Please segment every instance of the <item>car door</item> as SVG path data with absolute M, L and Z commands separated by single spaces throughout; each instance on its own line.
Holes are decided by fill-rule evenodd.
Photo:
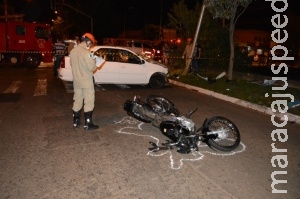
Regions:
M 119 79 L 120 67 L 117 60 L 115 59 L 117 50 L 113 48 L 99 48 L 95 53 L 94 51 L 94 55 L 100 56 L 106 60 L 106 61 L 102 68 L 97 70 L 94 74 L 94 78 L 96 83 L 103 83 L 103 84 L 107 83 L 116 84 L 114 83 L 119 83 Z
M 119 65 L 120 71 L 119 82 L 123 84 L 141 84 L 148 83 L 147 76 L 147 71 L 148 69 L 145 64 L 141 64 L 141 59 L 136 55 L 131 52 L 124 49 L 120 49 L 118 53 L 120 57 Z

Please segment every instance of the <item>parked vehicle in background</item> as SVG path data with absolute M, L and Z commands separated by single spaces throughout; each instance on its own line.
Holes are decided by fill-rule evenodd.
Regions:
M 126 44 L 125 48 L 129 49 L 136 53 L 140 55 L 145 55 L 150 58 L 154 58 L 155 51 L 154 47 L 153 47 L 149 44 L 148 43 L 140 42 L 132 40 L 131 41 L 127 41 Z
M 10 62 L 14 64 L 22 64 L 31 68 L 35 68 L 39 66 L 41 62 L 52 62 L 52 45 L 51 28 L 49 24 L 38 23 L 34 23 L 19 21 L 9 21 L 5 22 L 0 22 L 0 61 L 4 60 Z
M 155 51 L 154 47 L 155 41 L 146 40 L 132 39 L 114 38 L 104 38 L 103 41 L 103 45 L 115 46 L 119 46 L 124 47 L 131 50 L 136 53 L 140 55 L 145 55 L 149 57 L 150 58 L 154 58 L 155 56 Z
M 178 40 L 161 41 L 157 42 L 154 46 L 155 50 L 154 60 L 155 60 L 162 63 L 166 65 L 168 65 L 172 64 L 171 59 L 169 59 L 168 58 L 176 51 L 178 46 L 179 46 L 181 42 L 182 41 L 178 39 Z M 170 60 L 168 61 L 166 61 L 166 59 Z
M 155 50 L 154 57 L 153 59 L 161 63 L 163 63 L 163 49 L 161 43 L 159 43 L 154 46 Z
M 70 40 L 64 40 L 64 42 L 66 46 L 66 55 L 69 55 L 70 51 L 75 47 L 78 45 L 78 41 L 69 39 Z
M 128 49 L 123 47 L 111 46 L 94 46 L 91 50 L 93 56 L 100 56 L 107 61 L 100 70 L 96 70 L 94 74 L 94 79 L 96 84 L 127 84 L 144 85 L 148 85 L 152 88 L 161 88 L 165 86 L 168 81 L 167 77 L 168 73 L 168 68 L 164 65 L 153 60 L 145 55 L 140 55 Z M 73 77 L 70 64 L 70 60 L 69 56 L 65 56 L 58 71 L 59 78 L 65 81 L 73 81 Z

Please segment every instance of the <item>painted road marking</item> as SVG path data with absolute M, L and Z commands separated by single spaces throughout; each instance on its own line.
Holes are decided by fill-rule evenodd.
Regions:
M 38 79 L 37 86 L 35 87 L 35 91 L 33 96 L 37 96 L 46 95 L 47 93 L 47 79 Z M 23 82 L 19 80 L 18 81 L 14 81 L 3 93 L 16 93 L 19 89 L 21 86 Z
M 20 88 L 22 81 L 15 81 L 3 92 L 6 93 L 16 93 L 16 91 Z
M 120 87 L 122 89 L 126 89 L 131 88 L 129 86 L 121 84 L 116 84 L 116 86 Z
M 104 88 L 99 84 L 94 83 L 96 84 L 94 84 L 95 86 L 96 91 L 97 89 L 100 90 L 107 90 Z
M 74 92 L 73 89 L 73 82 L 65 81 L 63 81 L 65 88 L 67 93 L 73 93 Z
M 38 79 L 38 81 L 37 85 L 35 89 L 34 95 L 32 96 L 37 96 L 46 95 L 47 93 L 47 79 Z

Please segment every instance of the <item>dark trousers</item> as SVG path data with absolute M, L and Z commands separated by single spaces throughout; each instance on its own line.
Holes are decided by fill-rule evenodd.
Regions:
M 199 67 L 200 63 L 199 59 L 192 59 L 190 68 L 190 72 L 193 72 L 197 74 L 200 72 L 200 65 Z
M 53 70 L 53 75 L 56 76 L 58 75 L 58 71 L 57 71 L 64 56 L 62 55 L 56 55 L 55 58 Z

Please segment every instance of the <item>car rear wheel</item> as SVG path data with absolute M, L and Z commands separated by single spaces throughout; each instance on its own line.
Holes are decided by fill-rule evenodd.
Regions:
M 165 83 L 165 77 L 163 75 L 156 73 L 157 74 L 153 74 L 150 79 L 149 84 L 150 87 L 153 88 L 160 88 L 164 87 Z

